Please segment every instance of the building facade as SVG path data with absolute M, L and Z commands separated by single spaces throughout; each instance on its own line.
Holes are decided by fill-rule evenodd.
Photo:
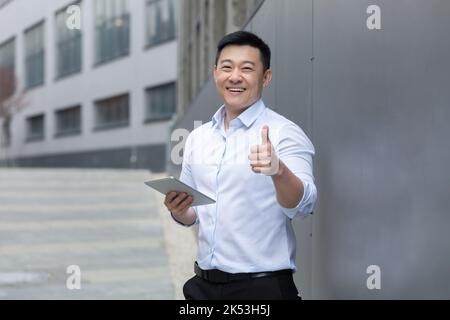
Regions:
M 176 110 L 177 54 L 177 24 L 178 0 L 97 0 L 93 1 L 41 0 L 38 5 L 26 0 L 2 1 L 0 8 L 0 68 L 7 70 L 15 76 L 16 92 L 21 95 L 22 108 L 8 120 L 2 119 L 0 162 L 7 165 L 42 166 L 147 168 L 154 171 L 164 171 L 169 127 Z

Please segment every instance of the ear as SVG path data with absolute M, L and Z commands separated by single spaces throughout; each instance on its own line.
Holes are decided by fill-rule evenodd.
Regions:
M 263 86 L 266 87 L 268 86 L 272 78 L 272 71 L 271 69 L 267 69 L 264 74 L 263 77 Z

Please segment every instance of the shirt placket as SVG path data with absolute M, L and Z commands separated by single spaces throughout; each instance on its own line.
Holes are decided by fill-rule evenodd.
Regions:
M 215 197 L 216 198 L 215 213 L 213 219 L 213 226 L 214 224 L 211 242 L 212 246 L 210 249 L 211 259 L 211 266 L 215 268 L 214 259 L 214 254 L 216 247 L 216 230 L 219 212 L 218 209 L 220 201 L 220 175 L 223 163 L 226 156 L 229 138 L 227 136 L 222 130 L 221 133 L 221 140 L 223 145 L 223 149 L 221 153 L 220 159 L 218 163 L 216 176 L 215 187 L 216 192 Z

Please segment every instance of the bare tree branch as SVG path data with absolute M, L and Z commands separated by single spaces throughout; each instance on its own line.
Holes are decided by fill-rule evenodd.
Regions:
M 2 118 L 6 121 L 9 121 L 13 115 L 25 107 L 28 103 L 25 98 L 26 96 L 26 92 L 24 89 L 17 93 L 17 80 L 14 74 L 11 70 L 0 67 L 0 118 Z

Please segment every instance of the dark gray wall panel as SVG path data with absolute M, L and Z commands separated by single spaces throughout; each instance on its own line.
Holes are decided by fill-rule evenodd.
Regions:
M 346 1 L 339 1 L 331 6 L 329 1 L 314 1 L 314 54 L 314 136 L 318 154 L 316 176 L 320 191 L 320 200 L 314 225 L 315 253 L 313 284 L 317 298 L 449 298 L 450 237 L 443 227 L 450 225 L 448 189 L 450 181 L 445 164 L 450 161 L 450 151 L 447 140 L 450 135 L 449 119 L 450 83 L 450 42 L 441 40 L 448 38 L 450 6 L 449 1 Z M 371 31 L 366 28 L 366 8 L 371 4 L 380 4 L 382 30 Z M 368 290 L 366 286 L 366 267 L 373 264 L 381 266 L 382 290 Z

